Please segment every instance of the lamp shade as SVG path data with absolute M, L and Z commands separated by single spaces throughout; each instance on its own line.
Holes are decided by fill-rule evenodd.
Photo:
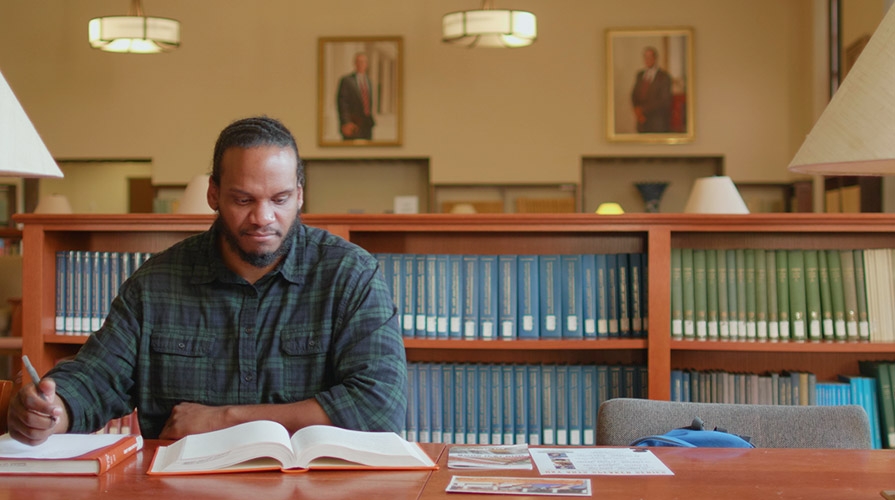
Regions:
M 65 195 L 53 193 L 41 196 L 34 211 L 35 214 L 71 214 L 73 211 L 70 203 L 68 199 Z
M 210 175 L 205 174 L 195 176 L 191 179 L 177 205 L 175 212 L 179 214 L 210 214 L 215 213 L 208 204 L 207 193 Z
M 127 16 L 108 16 L 91 19 L 88 24 L 88 40 L 92 47 L 109 52 L 151 54 L 174 49 L 180 45 L 180 23 L 173 19 L 143 16 L 142 6 L 140 0 L 132 0 L 131 8 Z
M 0 176 L 31 177 L 62 177 L 64 176 L 17 99 L 2 74 L 0 74 Z
M 601 215 L 620 215 L 625 213 L 621 205 L 615 202 L 604 202 L 599 205 L 595 212 L 596 214 Z
M 788 167 L 792 171 L 814 174 L 849 175 L 895 175 L 895 76 L 895 9 L 890 8 L 883 20 L 810 132 Z
M 444 42 L 467 47 L 510 48 L 524 47 L 532 44 L 537 39 L 537 27 L 536 16 L 531 12 L 516 10 L 489 9 L 487 1 L 483 9 L 454 12 L 444 15 L 442 21 L 442 38 Z
M 684 209 L 684 213 L 723 214 L 748 214 L 749 211 L 732 180 L 726 176 L 714 176 L 696 179 Z

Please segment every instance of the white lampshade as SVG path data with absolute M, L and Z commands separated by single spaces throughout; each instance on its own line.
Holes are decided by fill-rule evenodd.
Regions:
M 20 104 L 2 74 L 0 74 L 0 176 L 29 177 L 62 177 L 64 176 Z
M 41 196 L 37 205 L 34 211 L 35 214 L 70 214 L 74 212 L 68 199 L 65 195 L 53 193 Z
M 180 23 L 173 19 L 144 16 L 140 0 L 133 0 L 127 16 L 108 16 L 91 19 L 88 24 L 88 40 L 92 47 L 109 52 L 150 54 L 175 49 L 180 45 Z
M 895 9 L 890 9 L 825 109 L 788 167 L 792 171 L 814 174 L 849 175 L 895 175 L 895 76 Z
M 478 213 L 473 204 L 467 203 L 458 203 L 452 207 L 451 212 L 453 214 L 473 214 Z
M 175 212 L 179 214 L 210 214 L 214 212 L 209 205 L 207 199 L 207 192 L 210 176 L 206 174 L 195 176 L 191 179 L 177 205 Z
M 684 209 L 684 213 L 723 214 L 748 214 L 749 211 L 732 180 L 726 176 L 714 176 L 696 179 Z
M 444 42 L 469 47 L 511 48 L 524 47 L 532 44 L 537 39 L 537 26 L 536 17 L 533 13 L 525 11 L 492 9 L 490 1 L 484 0 L 482 10 L 474 10 L 454 12 L 444 15 L 442 21 L 442 38 Z

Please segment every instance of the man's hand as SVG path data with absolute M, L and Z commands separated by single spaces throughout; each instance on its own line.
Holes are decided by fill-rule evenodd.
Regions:
M 69 417 L 61 398 L 56 395 L 55 388 L 55 383 L 52 379 L 44 378 L 39 383 L 40 393 L 33 384 L 27 384 L 11 398 L 8 415 L 8 427 L 11 437 L 23 443 L 34 446 L 43 443 L 51 434 L 67 432 L 69 425 Z
M 217 407 L 185 402 L 179 404 L 173 408 L 172 412 L 160 434 L 159 439 L 179 439 L 188 435 L 202 433 L 229 427 L 238 423 L 229 421 L 228 416 L 228 406 Z

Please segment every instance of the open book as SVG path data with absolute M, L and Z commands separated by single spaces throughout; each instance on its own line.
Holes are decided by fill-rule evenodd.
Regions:
M 393 432 L 365 432 L 320 425 L 303 428 L 290 437 L 287 430 L 280 424 L 272 421 L 254 421 L 224 429 L 185 437 L 168 446 L 158 448 L 147 473 L 157 475 L 235 472 L 265 470 L 303 471 L 310 469 L 434 469 L 437 465 L 416 444 L 408 442 Z
M 100 475 L 141 449 L 143 445 L 142 437 L 135 435 L 58 434 L 50 436 L 44 443 L 36 446 L 30 446 L 14 440 L 7 433 L 0 437 L 0 474 Z

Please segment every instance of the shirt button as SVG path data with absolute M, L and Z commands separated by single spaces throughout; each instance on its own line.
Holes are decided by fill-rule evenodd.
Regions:
M 178 344 L 178 348 L 181 350 L 185 349 L 186 345 L 185 343 L 181 342 L 179 343 Z
M 249 327 L 250 328 L 245 328 L 244 333 L 247 335 L 252 335 L 253 331 L 253 328 Z
M 244 380 L 248 382 L 251 382 L 253 379 L 254 381 L 254 374 L 249 373 L 244 376 Z

